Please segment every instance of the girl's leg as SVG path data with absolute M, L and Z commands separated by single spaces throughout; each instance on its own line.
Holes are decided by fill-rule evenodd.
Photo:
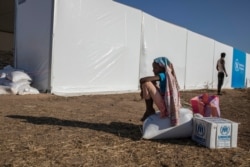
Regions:
M 141 121 L 143 121 L 149 116 L 156 113 L 155 112 L 155 111 L 153 107 L 153 102 L 152 98 L 148 99 L 145 99 L 146 109 L 146 110 L 142 118 L 141 117 Z
M 159 89 L 151 82 L 144 82 L 146 83 L 142 84 L 142 91 L 143 97 L 145 100 L 147 104 L 147 100 L 152 99 L 154 103 L 155 103 L 157 107 L 161 112 L 162 113 L 167 113 L 165 112 L 166 108 L 164 100 L 161 95 L 160 96 Z M 153 113 L 155 112 L 153 108 L 153 103 L 152 105 L 150 104 L 149 103 L 148 107 L 146 103 L 147 110 L 146 108 L 146 112 L 148 111 L 150 111 L 148 112 L 153 111 Z

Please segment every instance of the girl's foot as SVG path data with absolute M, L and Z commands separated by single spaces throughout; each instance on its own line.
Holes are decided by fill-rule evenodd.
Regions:
M 143 122 L 144 121 L 151 115 L 155 114 L 155 110 L 153 109 L 149 110 L 146 110 L 146 111 L 143 116 L 140 120 Z

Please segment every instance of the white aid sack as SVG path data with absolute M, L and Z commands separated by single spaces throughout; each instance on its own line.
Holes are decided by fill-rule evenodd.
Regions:
M 13 71 L 9 73 L 9 75 L 8 73 L 6 77 L 11 81 L 13 82 L 17 82 L 21 80 L 25 80 L 32 81 L 31 77 L 29 75 L 22 71 Z
M 9 94 L 11 94 L 11 91 L 9 86 L 0 85 L 0 95 Z
M 22 87 L 21 87 L 18 92 L 18 95 L 28 95 L 31 94 L 29 95 L 34 94 L 39 94 L 39 92 L 36 88 L 29 86 L 31 85 L 27 85 Z
M 192 133 L 193 125 L 192 127 L 193 119 L 193 112 L 189 109 L 185 108 L 181 108 L 179 112 L 180 112 L 179 125 L 172 127 L 171 128 L 170 122 L 170 118 L 160 118 L 160 114 L 159 110 L 156 114 L 150 116 L 144 121 L 143 126 L 143 136 L 141 136 L 145 139 L 164 139 L 183 138 L 191 137 Z

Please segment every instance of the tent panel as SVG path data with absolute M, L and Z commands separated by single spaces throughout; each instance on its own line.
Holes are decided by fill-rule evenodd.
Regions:
M 154 58 L 163 56 L 168 58 L 174 65 L 176 72 L 177 78 L 181 88 L 184 89 L 185 68 L 186 46 L 187 29 L 182 28 L 174 25 L 158 19 L 143 12 L 143 32 L 140 67 L 140 77 L 148 76 L 153 75 L 152 68 L 152 63 Z
M 190 31 L 188 31 L 187 47 L 186 76 L 186 82 L 185 80 L 186 89 L 198 89 L 211 88 L 212 84 L 212 75 L 214 67 L 213 63 L 214 47 L 214 40 Z
M 36 88 L 41 91 L 45 91 L 50 89 L 49 79 L 50 73 L 50 67 L 51 45 L 51 38 L 52 22 L 53 0 L 44 0 L 20 1 L 16 0 L 16 14 L 15 47 L 15 54 L 16 68 L 21 69 L 28 73 L 32 77 L 33 81 L 32 85 Z
M 141 11 L 107 0 L 103 0 L 100 4 L 100 0 L 80 0 L 76 1 L 62 0 L 56 2 L 55 7 L 54 39 L 53 44 L 52 69 L 52 93 L 57 94 L 66 94 L 70 93 L 77 94 L 85 94 L 91 92 L 127 91 L 138 90 L 139 67 L 141 27 Z

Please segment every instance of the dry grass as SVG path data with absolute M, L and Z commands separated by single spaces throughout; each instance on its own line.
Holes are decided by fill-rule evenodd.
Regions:
M 225 90 L 223 96 L 220 96 L 220 105 L 223 119 L 224 118 L 239 122 L 238 147 L 229 149 L 209 149 L 199 145 L 189 138 L 182 139 L 160 140 L 145 140 L 141 138 L 141 128 L 142 124 L 139 120 L 145 110 L 144 102 L 140 100 L 139 94 L 127 94 L 105 95 L 70 97 L 61 97 L 48 94 L 17 96 L 13 95 L 8 95 L 0 96 L 1 105 L 0 112 L 0 166 L 12 167 L 35 166 L 39 167 L 50 166 L 56 167 L 67 166 L 81 166 L 134 167 L 143 166 L 147 167 L 186 166 L 249 166 L 250 162 L 250 121 L 249 117 L 250 107 L 250 95 L 249 90 Z M 207 90 L 201 91 L 192 91 L 182 92 L 182 101 L 185 107 L 189 107 L 188 103 L 190 98 L 205 91 L 211 93 L 215 92 Z
M 64 97 L 54 96 L 50 94 L 28 95 L 23 96 L 7 95 L 0 95 L 0 167 L 7 167 L 79 167 L 83 166 L 106 167 L 172 167 L 177 166 L 181 167 L 186 166 L 198 167 L 231 166 L 249 167 L 250 161 L 250 89 L 243 90 L 225 90 L 223 96 L 220 96 L 220 106 L 223 117 L 240 123 L 238 131 L 238 147 L 229 149 L 208 149 L 192 141 L 191 138 L 164 140 L 145 140 L 141 138 L 141 133 L 142 123 L 139 121 L 144 111 L 144 102 L 140 100 L 139 94 L 98 95 L 94 96 Z M 190 108 L 189 99 L 204 92 L 215 93 L 213 90 L 183 91 L 181 99 L 184 107 Z M 13 65 L 13 58 L 12 54 L 0 52 L 0 67 L 2 68 L 7 65 Z

